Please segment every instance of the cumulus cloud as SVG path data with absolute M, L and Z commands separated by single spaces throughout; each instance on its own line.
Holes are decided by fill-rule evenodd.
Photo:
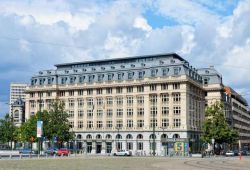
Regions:
M 0 75 L 0 80 L 3 84 L 4 90 L 0 92 L 0 102 L 5 103 L 8 99 L 8 86 L 11 81 L 24 81 L 28 82 L 31 76 L 39 70 L 53 68 L 53 64 L 69 62 L 115 57 L 120 57 L 158 53 L 178 52 L 193 65 L 197 67 L 203 67 L 214 64 L 219 71 L 224 75 L 224 82 L 238 89 L 242 89 L 250 91 L 249 86 L 249 81 L 243 78 L 249 74 L 249 69 L 230 68 L 229 65 L 245 66 L 244 63 L 249 62 L 250 46 L 249 48 L 250 30 L 250 2 L 246 0 L 220 3 L 216 7 L 214 1 L 210 2 L 204 0 L 192 1 L 185 0 L 181 1 L 168 0 L 144 1 L 135 2 L 133 1 L 68 1 L 60 0 L 50 1 L 46 0 L 40 1 L 32 1 L 28 0 L 20 1 L 14 1 L 2 0 L 0 6 L 0 43 L 1 49 L 0 53 L 1 59 L 0 67 L 1 71 Z M 151 25 L 152 21 L 144 14 L 148 11 L 155 13 L 155 16 L 160 16 L 167 19 L 161 28 Z M 170 18 L 176 24 L 171 24 L 167 22 Z M 6 112 L 2 107 L 0 110 L 0 114 Z M 154 22 L 158 22 L 157 17 Z

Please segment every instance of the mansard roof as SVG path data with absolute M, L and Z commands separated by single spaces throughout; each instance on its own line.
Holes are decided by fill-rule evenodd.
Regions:
M 179 60 L 185 62 L 183 63 L 188 63 L 188 61 L 187 61 L 178 55 L 179 54 L 173 53 L 164 53 L 160 54 L 147 55 L 139 56 L 128 57 L 120 58 L 115 58 L 99 60 L 88 61 L 80 62 L 67 63 L 59 64 L 54 65 L 58 68 L 70 67 L 70 66 L 74 65 L 78 65 L 89 64 L 90 66 L 106 64 L 111 64 L 111 63 L 115 64 L 121 63 L 123 61 L 129 62 L 133 62 L 138 59 L 154 58 L 167 57 L 173 57 L 179 59 Z

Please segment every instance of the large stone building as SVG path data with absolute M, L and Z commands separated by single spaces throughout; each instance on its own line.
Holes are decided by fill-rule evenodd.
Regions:
M 193 67 L 185 60 L 175 53 L 169 54 L 152 55 L 126 58 L 100 60 L 56 65 L 56 70 L 51 70 L 41 71 L 32 77 L 31 84 L 27 89 L 26 104 L 26 118 L 28 118 L 39 110 L 38 103 L 41 99 L 41 109 L 49 109 L 52 101 L 56 99 L 63 100 L 66 104 L 66 109 L 69 114 L 69 119 L 71 127 L 76 134 L 77 144 L 78 148 L 84 148 L 89 153 L 109 153 L 113 150 L 118 149 L 125 149 L 133 151 L 134 153 L 152 154 L 155 142 L 156 155 L 164 155 L 168 154 L 174 150 L 181 153 L 188 152 L 188 145 L 194 151 L 198 150 L 202 123 L 204 119 L 205 105 L 205 92 L 202 81 L 202 76 L 198 74 L 197 70 Z
M 25 118 L 25 99 L 26 95 L 25 91 L 28 84 L 20 83 L 11 83 L 10 86 L 10 95 L 9 108 L 9 112 L 11 115 L 13 119 L 14 124 L 18 126 L 19 126 L 24 122 Z

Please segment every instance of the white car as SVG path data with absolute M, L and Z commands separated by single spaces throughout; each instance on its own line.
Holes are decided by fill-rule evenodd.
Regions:
M 225 154 L 225 156 L 234 156 L 234 152 L 232 151 L 227 151 Z
M 131 153 L 133 152 L 124 150 L 120 150 L 113 153 L 114 156 L 130 156 L 133 154 Z

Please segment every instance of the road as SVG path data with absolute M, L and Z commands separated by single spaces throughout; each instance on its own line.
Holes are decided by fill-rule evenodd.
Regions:
M 88 156 L 80 156 L 82 157 L 46 158 L 42 158 L 38 159 L 36 158 L 26 159 L 16 160 L 18 159 L 8 160 L 0 160 L 0 170 L 59 170 L 57 169 L 65 170 L 103 170 L 169 170 L 220 170 L 249 170 L 250 164 L 250 158 L 245 157 L 240 161 L 238 157 L 227 158 L 223 157 L 215 158 L 175 158 L 153 157 L 128 157 Z

